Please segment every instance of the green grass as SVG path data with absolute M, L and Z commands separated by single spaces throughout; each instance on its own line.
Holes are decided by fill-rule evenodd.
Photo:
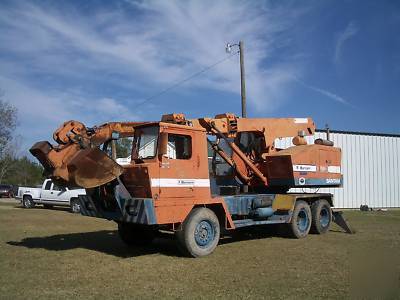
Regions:
M 357 230 L 355 235 L 346 234 L 334 225 L 328 235 L 309 235 L 306 239 L 296 240 L 282 237 L 264 227 L 238 233 L 222 240 L 214 253 L 207 257 L 196 259 L 180 257 L 172 238 L 167 235 L 158 238 L 150 248 L 128 249 L 118 238 L 115 223 L 104 220 L 74 215 L 62 209 L 48 210 L 40 208 L 22 209 L 11 203 L 0 203 L 0 298 L 54 298 L 205 298 L 285 298 L 297 299 L 304 298 L 353 298 L 360 290 L 372 297 L 395 299 L 400 293 L 400 211 L 376 212 L 345 211 L 345 215 Z

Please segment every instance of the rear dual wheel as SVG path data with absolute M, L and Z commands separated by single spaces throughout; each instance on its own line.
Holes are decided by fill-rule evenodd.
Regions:
M 313 203 L 311 207 L 312 218 L 312 222 L 310 231 L 313 233 L 318 234 L 322 234 L 326 233 L 329 229 L 332 221 L 332 212 L 331 207 L 327 200 L 322 199 Z
M 290 235 L 295 238 L 303 238 L 308 235 L 309 232 L 320 234 L 326 233 L 329 229 L 331 224 L 332 218 L 332 213 L 330 205 L 326 200 L 321 199 L 313 203 L 311 208 L 308 203 L 302 200 L 296 201 L 295 207 L 293 213 L 291 222 L 289 226 Z
M 307 202 L 299 200 L 295 202 L 295 206 L 289 227 L 289 234 L 294 238 L 304 238 L 309 233 L 311 225 L 311 218 L 312 220 L 311 210 Z

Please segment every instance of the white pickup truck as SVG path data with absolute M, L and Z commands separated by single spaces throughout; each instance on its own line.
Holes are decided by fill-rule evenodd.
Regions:
M 45 208 L 50 208 L 53 206 L 69 206 L 72 212 L 76 213 L 80 213 L 80 205 L 78 199 L 78 195 L 86 195 L 85 189 L 78 188 L 74 189 L 70 189 L 65 187 L 60 187 L 53 183 L 50 179 L 46 179 L 43 183 L 41 188 L 20 187 L 16 196 L 16 198 L 21 200 L 23 207 L 27 208 L 31 208 L 35 206 L 35 204 L 42 204 Z

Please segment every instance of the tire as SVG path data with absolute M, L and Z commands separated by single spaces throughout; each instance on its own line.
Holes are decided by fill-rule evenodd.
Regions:
M 24 196 L 23 199 L 23 203 L 22 203 L 24 208 L 32 208 L 36 205 L 35 204 L 31 196 Z
M 53 208 L 53 205 L 47 204 L 43 204 L 43 206 L 45 209 L 49 209 Z
M 80 211 L 81 209 L 79 200 L 75 198 L 72 198 L 70 201 L 70 207 L 71 213 L 80 213 Z
M 310 230 L 312 219 L 311 210 L 309 206 L 306 201 L 301 200 L 296 201 L 296 202 L 291 221 L 289 225 L 289 234 L 292 238 L 296 238 L 298 239 L 306 237 Z
M 150 244 L 154 239 L 156 235 L 157 231 L 154 227 L 147 225 L 143 225 L 128 223 L 118 223 L 118 232 L 121 239 L 126 245 L 131 246 L 145 246 Z
M 332 221 L 332 212 L 331 207 L 327 200 L 319 200 L 315 202 L 314 202 L 311 207 L 312 219 L 311 232 L 317 234 L 322 234 L 326 233 L 329 229 Z
M 192 257 L 202 257 L 211 254 L 215 249 L 218 244 L 220 236 L 220 225 L 217 217 L 213 211 L 207 208 L 195 208 L 190 213 L 182 225 L 182 230 L 176 232 L 176 234 L 178 245 L 183 254 Z

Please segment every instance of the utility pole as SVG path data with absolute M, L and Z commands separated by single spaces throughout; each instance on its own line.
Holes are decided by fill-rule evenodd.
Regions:
M 229 53 L 231 52 L 231 48 L 234 46 L 238 46 L 239 47 L 240 65 L 241 85 L 241 105 L 242 117 L 245 118 L 247 117 L 246 104 L 246 96 L 245 81 L 245 77 L 244 56 L 244 42 L 240 40 L 239 44 L 232 44 L 228 43 L 226 46 L 226 52 Z
M 240 41 L 239 44 L 240 65 L 241 81 L 241 103 L 242 113 L 242 117 L 245 118 L 247 117 L 246 106 L 246 97 L 245 80 L 245 76 L 244 57 L 244 45 L 243 41 Z

